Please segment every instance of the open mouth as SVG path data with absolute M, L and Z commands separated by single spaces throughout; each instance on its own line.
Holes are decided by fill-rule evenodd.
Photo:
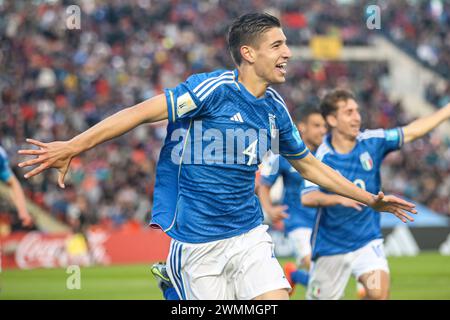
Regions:
M 277 64 L 276 67 L 283 75 L 286 74 L 286 69 L 287 63 L 285 62 L 283 63 Z

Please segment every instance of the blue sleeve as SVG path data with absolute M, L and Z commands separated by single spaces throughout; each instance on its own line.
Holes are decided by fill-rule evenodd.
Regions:
M 279 130 L 279 153 L 285 158 L 289 160 L 292 159 L 301 159 L 308 155 L 309 151 L 305 144 L 302 140 L 300 136 L 299 132 L 297 128 L 293 122 L 285 106 L 281 111 L 280 115 Z
M 403 144 L 403 131 L 401 127 L 390 129 L 384 130 L 386 129 L 366 130 L 360 134 L 359 138 L 361 141 L 364 140 L 371 146 L 371 149 L 383 158 L 385 156 L 390 152 L 397 150 L 401 148 Z
M 10 168 L 8 158 L 6 153 L 4 149 L 0 147 L 0 180 L 4 182 L 7 182 L 10 178 L 12 176 L 12 172 Z
M 164 90 L 168 108 L 168 120 L 171 122 L 175 122 L 181 119 L 190 119 L 203 116 L 209 112 L 214 107 L 210 102 L 214 100 L 214 96 L 220 91 L 215 89 L 223 83 L 234 82 L 234 75 L 231 71 L 222 73 L 218 72 L 207 74 L 195 74 L 191 76 L 184 82 L 178 85 L 177 87 Z M 213 76 L 217 74 L 219 76 Z
M 384 150 L 385 154 L 399 149 L 403 146 L 404 138 L 403 134 L 403 130 L 401 127 L 391 129 L 385 130 L 384 131 L 385 136 L 384 141 Z

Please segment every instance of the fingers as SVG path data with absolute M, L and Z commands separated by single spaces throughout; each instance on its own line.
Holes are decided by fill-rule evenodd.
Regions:
M 393 213 L 403 222 L 405 223 L 409 221 L 412 222 L 415 220 L 404 211 L 399 209 L 395 209 Z
M 415 214 L 416 212 L 417 214 L 417 212 L 414 205 L 406 205 L 397 203 L 393 202 L 395 203 L 391 203 L 391 204 L 400 209 L 408 211 Z
M 366 207 L 367 205 L 363 203 L 359 202 L 356 203 L 362 207 Z
M 25 140 L 27 141 L 27 142 L 43 148 L 47 147 L 46 146 L 46 144 L 37 140 L 36 140 L 29 138 Z
M 275 214 L 279 215 L 280 214 L 285 214 L 285 212 L 288 208 L 288 206 L 284 205 L 278 205 L 276 206 L 275 206 L 274 210 Z
M 277 205 L 276 207 L 279 212 L 285 212 L 288 208 L 288 206 L 286 205 Z
M 385 200 L 388 201 L 393 201 L 400 205 L 407 207 L 411 207 L 411 208 L 415 207 L 415 204 L 412 203 L 400 198 L 393 196 L 392 196 L 385 197 Z
M 347 199 L 349 200 L 343 202 L 342 205 L 346 207 L 352 208 L 358 211 L 362 211 L 364 204 L 360 203 L 361 202 L 354 201 L 350 199 Z
M 46 164 L 42 164 L 40 165 L 24 175 L 25 178 L 27 179 L 36 175 L 40 173 L 46 169 L 47 167 L 47 165 Z
M 58 173 L 58 183 L 59 187 L 64 189 L 65 187 L 64 181 L 66 173 L 67 173 L 67 168 L 63 170 Z
M 380 200 L 384 198 L 385 196 L 383 192 L 381 191 L 379 191 L 376 197 L 377 200 Z
M 22 225 L 22 226 L 27 227 L 31 226 L 33 225 L 33 221 L 31 217 L 27 216 L 28 217 L 21 217 Z
M 409 202 L 394 196 L 387 196 L 383 199 L 387 202 L 396 206 L 397 207 L 415 214 L 417 212 L 415 209 L 415 204 Z
M 272 219 L 274 221 L 280 221 L 284 219 L 289 217 L 289 215 L 283 212 L 279 212 L 275 214 Z
M 405 211 L 399 208 L 394 206 L 390 206 L 388 209 L 388 211 L 392 213 L 396 216 L 403 222 L 405 223 L 409 221 L 412 222 L 415 220 Z
M 33 149 L 26 149 L 24 150 L 18 150 L 18 154 L 27 155 L 41 155 L 47 152 L 46 150 L 42 149 L 37 149 L 39 150 Z
M 377 195 L 373 195 L 373 204 L 372 202 L 371 206 L 374 204 L 382 202 L 382 200 L 384 197 L 384 193 L 380 191 Z
M 43 162 L 48 158 L 44 157 L 40 157 L 30 160 L 19 163 L 18 166 L 22 168 L 23 167 L 32 166 Z

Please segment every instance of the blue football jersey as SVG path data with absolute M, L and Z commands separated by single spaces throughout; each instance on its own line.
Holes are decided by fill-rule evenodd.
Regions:
M 0 180 L 4 182 L 8 181 L 12 175 L 12 173 L 9 163 L 8 157 L 4 149 L 0 146 Z
M 256 99 L 239 81 L 237 69 L 233 71 L 219 70 L 211 73 L 191 75 L 186 81 L 171 89 L 165 89 L 168 108 L 168 117 L 170 122 L 188 121 L 188 132 L 185 141 L 174 148 L 182 153 L 178 176 L 178 195 L 175 214 L 167 233 L 176 240 L 192 243 L 200 243 L 229 238 L 243 233 L 261 224 L 263 217 L 259 202 L 254 192 L 255 182 L 255 174 L 264 155 L 270 150 L 292 159 L 300 159 L 306 156 L 309 151 L 301 139 L 298 131 L 290 117 L 284 102 L 275 90 L 268 88 L 264 96 Z
M 356 144 L 353 150 L 346 154 L 336 153 L 331 144 L 331 135 L 328 135 L 316 153 L 316 157 L 324 163 L 336 170 L 359 187 L 376 195 L 381 189 L 380 168 L 383 160 L 389 152 L 399 149 L 403 143 L 403 132 L 401 127 L 387 130 L 382 129 L 372 130 L 366 130 L 358 135 Z M 368 207 L 363 207 L 362 211 L 338 205 L 336 206 L 322 207 L 318 209 L 312 240 L 313 252 L 313 260 L 320 256 L 340 254 L 355 251 L 374 239 L 382 238 L 380 223 L 381 214 Z M 306 186 L 302 193 L 306 193 L 320 188 L 307 181 Z M 323 192 L 330 193 L 323 189 L 319 189 Z
M 288 206 L 287 212 L 289 217 L 283 220 L 284 222 L 285 232 L 288 233 L 298 228 L 313 228 L 317 209 L 303 206 L 301 202 L 301 191 L 304 187 L 304 179 L 290 163 L 285 158 L 275 155 L 276 156 L 269 157 L 268 160 L 263 162 L 264 166 L 261 172 L 261 183 L 271 187 L 280 175 L 283 179 L 283 192 L 281 202 L 281 204 Z

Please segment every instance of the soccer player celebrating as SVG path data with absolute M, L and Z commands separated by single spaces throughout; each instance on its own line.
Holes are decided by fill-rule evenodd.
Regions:
M 367 299 L 387 299 L 389 295 L 389 269 L 384 253 L 380 221 L 380 215 L 371 208 L 349 199 L 349 205 L 342 205 L 343 197 L 307 182 L 302 194 L 302 203 L 307 206 L 319 207 L 314 232 L 312 236 L 313 260 L 307 293 L 307 299 L 338 299 L 342 297 L 349 278 L 351 274 L 364 286 Z M 316 157 L 323 162 L 336 170 L 363 190 L 376 193 L 381 189 L 380 168 L 383 160 L 389 152 L 399 149 L 404 144 L 419 138 L 426 134 L 445 120 L 450 118 L 450 104 L 431 115 L 417 120 L 406 126 L 387 130 L 379 129 L 360 132 L 361 118 L 358 105 L 353 94 L 348 90 L 336 89 L 325 96 L 321 103 L 321 111 L 331 131 L 317 151 Z
M 13 201 L 17 210 L 19 218 L 23 226 L 27 226 L 27 227 L 32 225 L 32 219 L 27 209 L 26 204 L 24 193 L 19 181 L 11 170 L 9 164 L 8 156 L 4 149 L 0 145 L 0 180 L 6 183 L 10 187 L 11 193 L 11 198 Z
M 316 209 L 303 206 L 301 202 L 301 191 L 304 186 L 304 181 L 302 177 L 290 164 L 285 158 L 276 155 L 269 157 L 267 161 L 263 161 L 263 168 L 261 171 L 261 183 L 258 194 L 262 207 L 273 222 L 283 221 L 285 231 L 288 237 L 293 244 L 295 249 L 296 263 L 286 263 L 284 270 L 287 278 L 293 289 L 296 283 L 307 286 L 308 280 L 308 271 L 310 267 L 311 250 L 310 239 L 315 219 Z M 297 126 L 302 138 L 309 150 L 313 153 L 322 142 L 323 138 L 326 133 L 326 127 L 325 122 L 318 108 L 310 105 L 300 109 Z M 281 201 L 281 205 L 273 205 L 270 199 L 270 189 L 280 175 L 283 179 L 283 193 Z M 344 201 L 350 200 L 342 197 Z
M 188 133 L 181 146 L 181 158 L 176 151 L 170 160 L 178 164 L 178 191 L 175 211 L 169 225 L 164 230 L 172 239 L 167 264 L 168 274 L 181 299 L 288 299 L 289 285 L 277 260 L 272 253 L 272 241 L 262 223 L 262 213 L 259 202 L 254 192 L 255 173 L 263 156 L 271 149 L 289 159 L 291 163 L 305 178 L 329 190 L 363 203 L 379 211 L 390 211 L 405 222 L 412 219 L 406 212 L 416 213 L 413 204 L 393 196 L 386 196 L 381 192 L 375 195 L 359 188 L 311 155 L 301 139 L 282 99 L 269 85 L 285 81 L 286 65 L 291 55 L 278 19 L 269 14 L 245 14 L 235 21 L 229 31 L 229 47 L 238 69 L 228 71 L 220 70 L 209 73 L 193 75 L 173 89 L 166 89 L 164 93 L 114 114 L 70 140 L 46 143 L 27 139 L 40 149 L 20 150 L 21 154 L 38 156 L 21 163 L 20 167 L 38 165 L 24 176 L 30 178 L 51 167 L 59 169 L 58 184 L 64 188 L 64 178 L 73 157 L 103 142 L 123 134 L 141 124 L 168 119 L 170 123 L 188 122 Z

